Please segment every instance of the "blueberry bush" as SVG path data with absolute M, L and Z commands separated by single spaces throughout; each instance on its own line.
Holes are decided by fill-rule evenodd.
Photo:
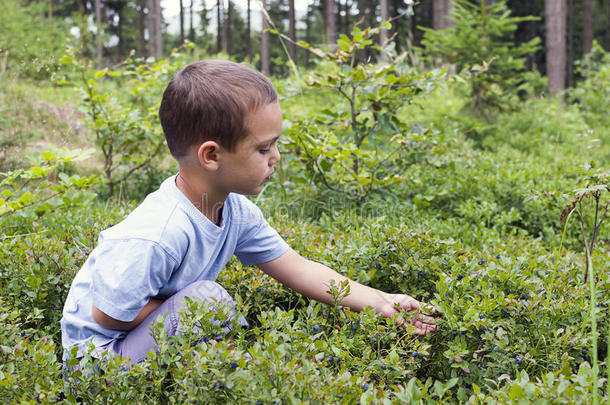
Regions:
M 232 260 L 217 279 L 235 299 L 237 313 L 193 301 L 185 308 L 189 331 L 177 337 L 166 337 L 158 326 L 153 332 L 159 348 L 140 364 L 130 367 L 119 356 L 100 361 L 86 356 L 79 365 L 72 359 L 63 367 L 59 319 L 70 282 L 96 244 L 99 232 L 124 219 L 140 200 L 113 199 L 95 179 L 103 175 L 103 164 L 92 167 L 58 153 L 44 155 L 37 163 L 0 174 L 3 213 L 0 219 L 0 398 L 7 403 L 283 403 L 415 403 L 519 404 L 524 403 L 592 404 L 608 402 L 610 286 L 607 264 L 609 232 L 606 219 L 608 180 L 605 172 L 610 154 L 606 116 L 595 108 L 608 100 L 597 86 L 607 68 L 607 56 L 598 48 L 596 71 L 588 71 L 563 103 L 543 97 L 529 99 L 506 110 L 494 110 L 493 125 L 474 114 L 464 117 L 472 103 L 461 82 L 450 74 L 421 76 L 431 86 L 414 103 L 396 108 L 397 93 L 405 89 L 389 78 L 407 70 L 398 59 L 393 69 L 379 68 L 377 76 L 368 76 L 370 67 L 328 65 L 330 57 L 317 70 L 321 86 L 295 94 L 286 91 L 298 78 L 277 81 L 290 139 L 281 142 L 282 162 L 279 179 L 269 183 L 260 195 L 253 198 L 282 237 L 297 251 L 367 285 L 394 293 L 407 293 L 440 309 L 439 330 L 422 338 L 368 308 L 357 314 L 339 305 L 346 286 L 329 284 L 334 305 L 320 305 L 290 290 L 256 269 Z M 351 115 L 337 86 L 355 79 L 356 74 L 371 81 L 355 100 L 364 106 L 355 124 L 372 142 L 356 154 L 353 127 L 342 123 Z M 118 77 L 143 94 L 125 93 L 119 102 L 125 113 L 156 90 L 148 81 L 149 65 L 117 67 Z M 383 146 L 399 134 L 410 147 L 425 142 L 405 163 L 369 155 L 373 140 Z M 399 180 L 369 177 L 375 187 L 362 189 L 353 173 L 353 163 L 361 158 L 359 165 L 383 165 L 376 173 L 392 173 L 400 166 Z M 312 138 L 299 146 L 323 145 L 316 160 L 323 171 L 314 176 L 312 162 L 299 149 L 298 136 Z M 116 85 L 108 72 L 99 73 L 94 86 L 104 93 Z M 350 164 L 333 168 L 333 152 Z M 484 142 L 472 141 L 473 129 L 485 132 Z M 321 173 L 343 188 L 334 190 L 325 185 Z M 388 102 L 376 110 L 367 94 Z M 233 324 L 239 316 L 248 320 L 247 329 Z M 132 108 L 144 115 L 141 105 L 153 106 L 152 98 Z M 346 144 L 324 138 L 336 132 Z M 355 190 L 366 198 L 355 198 L 344 190 Z M 101 123 L 89 127 L 92 140 Z M 374 121 L 385 115 L 391 124 Z M 118 125 L 131 125 L 115 115 Z

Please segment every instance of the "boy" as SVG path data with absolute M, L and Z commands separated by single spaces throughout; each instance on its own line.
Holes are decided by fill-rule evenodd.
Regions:
M 280 158 L 278 147 L 282 118 L 275 88 L 265 76 L 242 65 L 226 61 L 200 61 L 187 66 L 174 77 L 164 92 L 159 114 L 170 152 L 179 163 L 179 173 L 165 180 L 157 191 L 151 194 L 122 222 L 102 232 L 98 244 L 74 279 L 65 304 L 61 324 L 65 361 L 71 348 L 77 345 L 79 357 L 87 352 L 87 343 L 92 342 L 95 348 L 92 355 L 99 358 L 105 350 L 130 359 L 131 364 L 145 360 L 147 351 L 156 348 L 148 327 L 160 316 L 167 313 L 164 328 L 170 336 L 180 333 L 180 306 L 186 296 L 196 299 L 233 302 L 227 292 L 214 281 L 233 253 L 245 265 L 255 264 L 266 273 L 291 288 L 311 298 L 327 303 L 333 301 L 327 292 L 331 279 L 340 284 L 346 278 L 327 267 L 301 257 L 265 221 L 260 210 L 242 195 L 257 195 L 270 179 Z M 341 304 L 357 311 L 369 305 L 387 318 L 398 313 L 397 307 L 419 312 L 421 304 L 407 295 L 391 295 L 349 280 L 351 292 Z M 423 335 L 436 329 L 433 318 L 419 314 L 411 319 L 416 334 Z

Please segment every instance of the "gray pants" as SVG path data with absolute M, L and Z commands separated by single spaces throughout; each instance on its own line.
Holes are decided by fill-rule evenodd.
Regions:
M 234 306 L 233 300 L 224 288 L 215 282 L 207 280 L 202 280 L 189 285 L 166 300 L 154 311 L 145 318 L 142 323 L 132 330 L 123 338 L 114 340 L 104 347 L 110 353 L 119 354 L 125 358 L 129 358 L 132 365 L 146 359 L 146 353 L 152 349 L 157 349 L 149 327 L 161 316 L 167 313 L 163 326 L 168 336 L 174 336 L 182 332 L 179 311 L 183 307 L 185 302 L 184 298 L 189 297 L 194 300 L 217 302 L 224 301 Z M 243 326 L 248 326 L 244 319 L 237 321 Z

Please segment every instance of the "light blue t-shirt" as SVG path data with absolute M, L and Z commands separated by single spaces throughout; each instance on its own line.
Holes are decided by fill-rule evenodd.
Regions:
M 265 263 L 277 258 L 287 251 L 288 245 L 266 221 L 258 207 L 243 196 L 230 193 L 223 206 L 221 224 L 217 226 L 195 208 L 176 186 L 175 175 L 164 181 L 158 190 L 152 193 L 122 222 L 102 232 L 97 245 L 75 277 L 64 306 L 61 323 L 64 358 L 71 347 L 79 346 L 79 355 L 86 353 L 88 341 L 92 341 L 94 347 L 99 347 L 123 336 L 128 332 L 106 329 L 92 319 L 92 304 L 109 316 L 121 321 L 132 321 L 151 297 L 167 298 L 195 281 L 204 280 L 215 280 L 234 253 L 244 265 Z

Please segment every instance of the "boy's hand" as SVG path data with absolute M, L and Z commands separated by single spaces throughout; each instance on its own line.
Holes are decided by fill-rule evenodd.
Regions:
M 388 294 L 389 301 L 381 307 L 379 312 L 385 317 L 392 317 L 398 314 L 397 323 L 401 325 L 407 323 L 413 325 L 415 329 L 414 333 L 421 336 L 434 331 L 438 328 L 435 321 L 434 317 L 442 316 L 442 313 L 438 312 L 434 307 L 421 303 L 408 295 L 396 294 Z M 404 312 L 402 310 L 409 312 L 409 314 L 403 316 Z M 431 314 L 426 316 L 423 312 Z

